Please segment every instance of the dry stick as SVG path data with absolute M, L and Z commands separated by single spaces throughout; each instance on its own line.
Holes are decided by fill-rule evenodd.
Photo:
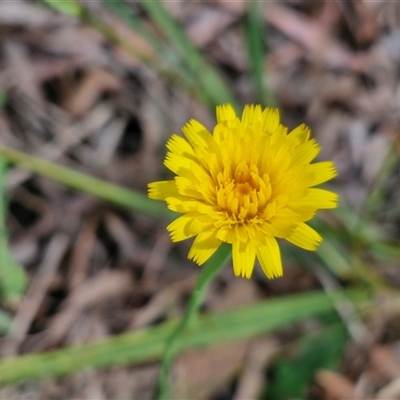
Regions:
M 12 356 L 16 354 L 19 346 L 24 339 L 39 308 L 44 298 L 46 293 L 54 278 L 58 267 L 66 251 L 70 241 L 69 237 L 64 234 L 59 234 L 54 236 L 48 246 L 46 255 L 34 279 L 31 284 L 29 289 L 21 304 L 13 321 L 2 355 Z
M 252 341 L 249 348 L 240 374 L 235 392 L 233 396 L 233 400 L 253 399 L 257 398 L 263 387 L 265 387 L 265 372 L 266 366 L 279 349 L 279 341 L 275 338 L 270 337 L 266 339 L 262 338 Z
M 100 129 L 112 116 L 112 109 L 110 112 L 105 106 L 99 105 L 94 110 L 87 114 L 85 120 L 81 122 L 68 125 L 63 125 L 62 123 L 58 122 L 56 126 L 59 138 L 58 143 L 43 144 L 38 152 L 37 151 L 36 157 L 45 159 L 49 161 L 56 161 L 61 159 L 70 149 L 79 144 L 85 139 L 87 139 L 94 132 Z M 12 189 L 22 184 L 32 176 L 32 171 L 20 170 L 14 170 L 9 172 L 10 176 L 7 185 L 7 189 Z
M 159 235 L 154 245 L 146 262 L 143 272 L 143 278 L 146 282 L 156 278 L 159 274 L 164 266 L 167 255 L 172 247 L 172 243 L 169 235 L 167 231 Z
M 319 266 L 314 266 L 313 271 L 321 283 L 326 293 L 333 301 L 334 307 L 346 326 L 349 333 L 355 342 L 364 345 L 366 342 L 369 336 L 368 330 L 364 324 L 358 316 L 354 305 L 346 295 L 338 292 L 339 286 L 337 282 L 329 273 Z

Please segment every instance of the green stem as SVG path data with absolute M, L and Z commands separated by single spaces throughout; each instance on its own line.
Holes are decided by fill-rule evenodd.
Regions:
M 185 314 L 183 318 L 171 335 L 167 340 L 162 361 L 159 379 L 159 399 L 171 399 L 170 373 L 174 356 L 179 348 L 177 341 L 182 333 L 194 317 L 200 306 L 205 293 L 209 285 L 220 270 L 224 267 L 231 257 L 231 246 L 224 243 L 220 247 L 207 263 L 202 268 L 192 292 Z

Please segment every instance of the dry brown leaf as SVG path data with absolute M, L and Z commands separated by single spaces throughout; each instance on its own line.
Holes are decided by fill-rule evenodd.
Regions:
M 240 18 L 240 14 L 232 13 L 220 8 L 203 7 L 200 13 L 197 14 L 195 19 L 187 26 L 186 31 L 189 38 L 194 45 L 199 47 L 203 47 L 212 42 L 218 39 L 218 37 L 223 31 Z
M 151 45 L 146 41 L 144 37 L 127 26 L 118 18 L 106 10 L 101 10 L 93 3 L 87 3 L 87 4 L 95 15 L 97 14 L 106 25 L 108 31 L 113 33 L 117 39 L 117 48 L 120 49 L 120 54 L 124 54 L 124 59 L 132 66 L 138 66 L 142 64 L 142 61 L 153 61 L 158 57 Z
M 233 1 L 225 0 L 212 0 L 212 1 L 220 6 L 220 7 L 225 8 L 232 12 L 239 14 L 243 14 L 247 9 L 250 3 L 246 0 L 237 0 Z
M 86 280 L 72 292 L 70 296 L 65 301 L 59 313 L 55 317 L 50 320 L 48 331 L 48 340 L 50 344 L 59 343 L 73 326 L 74 322 L 81 314 L 85 310 L 109 299 L 113 297 L 124 295 L 131 289 L 131 281 L 128 273 L 120 271 L 105 271 L 92 278 Z
M 400 398 L 400 378 L 398 377 L 379 390 L 375 398 L 377 400 L 398 399 Z
M 215 390 L 224 386 L 230 381 L 241 367 L 248 347 L 246 342 L 230 342 L 212 345 L 206 348 L 188 351 L 179 356 L 174 368 L 175 390 L 175 398 L 188 398 L 205 399 Z
M 360 70 L 362 65 L 359 59 L 342 44 L 335 41 L 323 25 L 286 7 L 270 4 L 266 9 L 264 17 L 266 21 L 290 38 L 301 45 L 308 51 L 314 62 L 326 64 L 331 67 L 340 67 L 352 70 Z
M 57 270 L 69 244 L 69 237 L 64 234 L 60 233 L 57 235 L 53 236 L 51 241 L 47 248 L 46 255 L 17 311 L 5 345 L 2 349 L 2 355 L 12 355 L 16 354 L 19 346 L 25 338 L 34 319 L 56 274 Z
M 9 26 L 20 26 L 31 29 L 37 29 L 51 25 L 53 26 L 61 21 L 67 19 L 59 14 L 56 14 L 45 8 L 31 3 L 12 1 L 10 2 L 6 1 L 0 3 L 0 25 Z
M 316 383 L 323 389 L 324 393 L 323 400 L 353 400 L 357 398 L 355 388 L 352 382 L 344 376 L 335 372 L 326 370 L 320 370 L 315 377 Z
M 268 363 L 277 352 L 279 348 L 279 344 L 277 340 L 272 338 L 262 338 L 252 341 L 249 347 L 241 374 L 238 378 L 238 381 L 233 400 L 254 399 L 258 398 L 265 387 L 265 371 Z
M 400 360 L 394 353 L 389 346 L 375 346 L 371 351 L 371 368 L 383 378 L 385 379 L 392 380 L 398 378 L 400 375 Z
M 72 291 L 82 284 L 87 277 L 89 270 L 90 259 L 93 251 L 93 247 L 95 240 L 96 230 L 98 227 L 99 220 L 98 215 L 90 217 L 84 221 L 77 235 L 76 240 L 72 248 L 70 266 L 68 273 L 68 285 L 70 290 Z
M 230 281 L 226 289 L 223 293 L 223 295 L 220 294 L 218 290 L 213 292 L 208 296 L 209 298 L 208 302 L 213 310 L 219 311 L 223 311 L 233 309 L 237 307 L 246 305 L 253 304 L 259 300 L 259 293 L 256 286 L 252 281 L 241 279 L 235 279 Z
M 9 40 L 3 44 L 6 58 L 8 62 L 7 69 L 7 84 L 13 88 L 17 89 L 21 93 L 28 97 L 39 106 L 43 107 L 43 98 L 35 72 L 31 65 L 28 50 L 26 47 L 17 42 Z
M 95 105 L 101 94 L 108 92 L 117 92 L 121 87 L 121 82 L 116 76 L 102 69 L 96 69 L 89 72 L 82 82 L 79 84 L 78 88 L 71 88 L 70 96 L 65 100 L 64 107 L 73 117 L 80 117 L 84 115 Z
M 367 46 L 377 39 L 380 29 L 377 18 L 377 14 L 373 10 L 365 1 L 359 0 L 353 0 L 349 2 L 339 1 L 336 2 L 340 8 L 345 18 L 347 24 L 354 37 L 355 41 L 361 46 Z

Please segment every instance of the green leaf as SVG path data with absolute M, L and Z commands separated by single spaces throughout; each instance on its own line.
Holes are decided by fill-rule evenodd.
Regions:
M 348 335 L 343 325 L 336 325 L 325 329 L 317 334 L 310 335 L 300 340 L 298 344 L 298 350 L 294 357 L 287 357 L 279 359 L 271 368 L 273 378 L 269 380 L 267 390 L 261 398 L 265 400 L 269 399 L 278 400 L 301 399 L 307 398 L 306 393 L 306 389 L 317 370 L 322 368 L 327 369 L 331 369 L 335 368 L 343 352 L 348 339 Z

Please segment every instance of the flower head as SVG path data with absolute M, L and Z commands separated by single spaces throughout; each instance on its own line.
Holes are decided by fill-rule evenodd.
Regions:
M 217 123 L 212 133 L 196 120 L 192 120 L 182 128 L 186 139 L 174 134 L 167 143 L 168 152 L 164 163 L 176 176 L 172 180 L 149 183 L 149 198 L 165 200 L 169 209 L 183 214 L 167 227 L 173 241 L 180 241 L 195 236 L 188 257 L 200 265 L 207 261 L 223 242 L 232 244 L 233 271 L 235 275 L 250 278 L 253 270 L 256 256 L 267 278 L 282 276 L 282 266 L 279 249 L 276 238 L 282 238 L 304 249 L 315 250 L 322 240 L 321 236 L 304 222 L 312 219 L 318 209 L 336 208 L 338 197 L 335 193 L 314 187 L 337 176 L 333 161 L 311 163 L 321 149 L 314 139 L 310 139 L 310 129 L 303 124 L 289 132 L 280 122 L 278 109 L 262 108 L 258 105 L 245 106 L 242 117 L 238 117 L 230 104 L 216 107 Z

